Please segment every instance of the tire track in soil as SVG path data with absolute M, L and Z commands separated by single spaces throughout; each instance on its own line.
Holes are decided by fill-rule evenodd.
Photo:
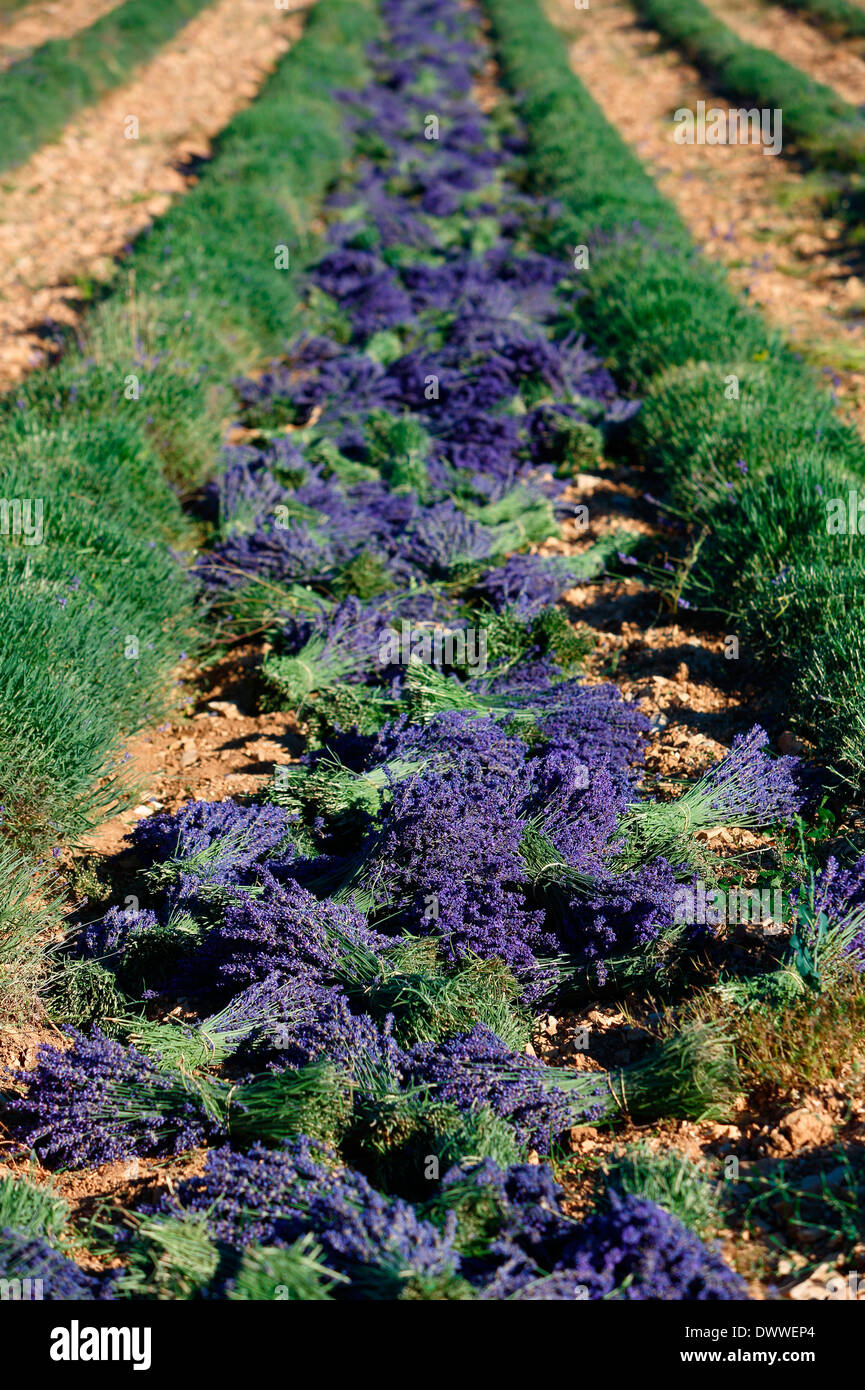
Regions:
M 842 219 L 822 213 L 813 183 L 783 159 L 764 156 L 756 145 L 680 145 L 673 143 L 673 112 L 680 107 L 695 108 L 698 99 L 725 110 L 730 106 L 706 87 L 696 69 L 661 44 L 658 34 L 642 27 L 630 6 L 618 0 L 595 0 L 590 10 L 576 12 L 567 0 L 546 0 L 551 19 L 570 39 L 571 67 L 671 201 L 705 254 L 726 266 L 731 283 L 763 311 L 769 321 L 822 368 L 843 407 L 865 431 L 865 285 L 844 260 Z
M 62 0 L 62 3 L 34 3 L 5 20 L 0 14 L 0 72 L 43 43 L 53 40 L 69 38 L 92 24 L 118 6 L 123 0 Z
M 306 0 L 297 0 L 293 13 L 258 0 L 222 0 L 195 18 L 125 85 L 76 117 L 57 142 L 45 146 L 0 184 L 0 389 L 7 389 L 47 358 L 45 325 L 77 323 L 82 280 L 109 278 L 120 251 L 196 180 L 183 166 L 209 155 L 211 139 L 251 100 L 283 54 L 300 34 Z M 140 119 L 140 139 L 124 139 L 124 119 L 132 113 Z

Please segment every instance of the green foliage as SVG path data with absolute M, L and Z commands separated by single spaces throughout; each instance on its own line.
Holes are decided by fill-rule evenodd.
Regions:
M 364 602 L 393 588 L 393 580 L 381 558 L 363 551 L 346 563 L 335 577 L 332 586 L 335 597 L 342 598 L 353 593 Z
M 512 1126 L 486 1108 L 465 1113 L 452 1104 L 437 1101 L 425 1091 L 402 1092 L 396 1088 L 361 1092 L 356 1099 L 354 1118 L 343 1142 L 345 1157 L 365 1174 L 375 1187 L 417 1202 L 428 1196 L 433 1182 L 457 1163 L 472 1164 L 488 1157 L 505 1167 L 520 1160 L 521 1154 Z
M 239 1145 L 257 1143 L 278 1145 L 285 1139 L 297 1134 L 305 1134 L 329 1143 L 337 1143 L 344 1131 L 352 1114 L 352 1093 L 350 1085 L 328 1063 L 313 1063 L 296 1071 L 287 1070 L 279 1073 L 264 1073 L 241 1085 L 231 1088 L 225 1100 L 228 1130 L 231 1140 Z
M 44 1238 L 48 1242 L 54 1244 L 59 1242 L 64 1232 L 69 1214 L 68 1204 L 50 1183 L 38 1184 L 21 1175 L 0 1174 L 0 1231 L 8 1228 L 22 1235 Z
M 851 0 L 784 0 L 785 8 L 801 13 L 805 18 L 824 29 L 834 37 L 849 37 L 860 38 L 865 37 L 865 11 Z
M 59 928 L 61 920 L 56 898 L 56 888 L 48 871 L 33 865 L 0 842 L 0 1025 L 20 1023 L 33 1015 L 36 1009 L 35 992 L 45 973 L 45 960 L 50 938 Z
M 770 51 L 759 48 L 741 39 L 698 0 L 690 0 L 686 8 L 672 0 L 636 0 L 636 7 L 643 17 L 677 47 L 733 100 L 742 100 L 747 107 L 782 108 L 784 127 L 802 150 L 818 163 L 859 167 L 865 157 L 865 123 L 857 109 L 837 95 L 832 88 L 818 82 Z
M 865 1163 L 861 1149 L 849 1149 L 833 1145 L 820 1152 L 819 1170 L 797 1174 L 797 1164 L 780 1160 L 767 1172 L 747 1173 L 740 1189 L 747 1223 L 758 1221 L 780 1234 L 782 1244 L 794 1250 L 825 1251 L 834 1259 L 840 1250 L 849 1258 L 860 1244 L 865 1216 Z
M 134 1234 L 128 1248 L 127 1264 L 116 1285 L 116 1294 L 121 1297 L 181 1300 L 188 1300 L 197 1297 L 214 1277 L 219 1265 L 220 1255 L 218 1247 L 207 1234 L 206 1215 L 196 1213 L 180 1218 L 149 1216 L 134 1218 Z
M 317 698 L 302 712 L 309 725 L 308 746 L 314 748 L 322 746 L 332 731 L 356 728 L 359 734 L 372 734 L 378 732 L 387 721 L 395 717 L 400 707 L 399 702 L 384 695 L 374 688 L 345 682 L 337 682 L 318 693 Z M 274 681 L 266 689 L 271 701 L 286 700 Z M 291 708 L 291 702 L 271 705 L 276 708 Z
M 702 1237 L 708 1237 L 721 1223 L 717 1184 L 711 1180 L 705 1165 L 694 1161 L 676 1149 L 657 1150 L 644 1140 L 632 1143 L 614 1152 L 604 1164 L 604 1178 L 607 1186 L 620 1194 L 633 1194 L 659 1204 Z
M 865 994 L 860 973 L 847 964 L 830 970 L 831 988 L 809 989 L 791 961 L 781 969 L 744 980 L 723 981 L 718 987 L 695 996 L 688 1012 L 728 1034 L 734 1041 L 743 1089 L 764 1101 L 767 1095 L 785 1098 L 840 1081 L 857 1095 L 862 1087 L 861 1044 L 865 1022 Z
M 362 1010 L 383 1022 L 391 1014 L 396 1038 L 406 1048 L 419 1041 L 442 1041 L 456 1033 L 468 1031 L 478 1022 L 484 1023 L 514 1050 L 523 1050 L 531 1037 L 530 1015 L 519 1005 L 520 986 L 507 966 L 499 958 L 483 959 L 470 954 L 458 965 L 447 970 L 438 957 L 438 946 L 433 938 L 406 938 L 384 955 L 346 941 L 334 976 Z
M 544 610 L 531 621 L 532 640 L 537 644 L 542 654 L 549 654 L 565 674 L 572 674 L 580 668 L 595 644 L 592 630 L 585 626 L 576 628 L 569 622 L 561 608 L 549 608 Z
M 395 416 L 384 410 L 370 412 L 367 418 L 365 433 L 369 464 L 376 468 L 391 490 L 413 490 L 422 500 L 430 488 L 426 465 L 430 441 L 428 433 L 421 423 L 411 415 Z
M 574 1124 L 579 1123 L 582 1110 L 588 1103 L 593 1123 L 614 1123 L 624 1115 L 639 1123 L 670 1117 L 696 1120 L 726 1118 L 738 1088 L 738 1076 L 735 1056 L 729 1038 L 712 1024 L 694 1023 L 678 1029 L 644 1058 L 625 1067 L 599 1076 L 591 1072 L 575 1072 L 564 1068 L 546 1067 L 539 1074 L 545 1087 L 559 1087 L 568 1093 L 574 1103 Z M 599 1097 L 595 1094 L 599 1080 L 607 1088 Z M 603 1113 L 596 1119 L 593 1112 L 599 1106 Z
M 348 1282 L 344 1276 L 336 1274 L 321 1262 L 321 1249 L 315 1243 L 311 1235 L 307 1234 L 287 1247 L 250 1246 L 245 1249 L 237 1274 L 230 1280 L 225 1296 L 231 1301 L 326 1301 L 331 1299 L 331 1290 L 338 1285 Z
M 128 1002 L 120 990 L 114 975 L 97 961 L 64 959 L 50 976 L 44 988 L 43 995 L 54 1022 L 86 1032 L 96 1026 L 108 1035 L 117 1035 L 118 1024 L 128 1007 Z
M 188 548 L 193 538 L 177 494 L 195 486 L 216 462 L 224 421 L 232 407 L 229 390 L 215 387 L 281 344 L 299 310 L 294 277 L 275 272 L 272 247 L 280 236 L 291 248 L 294 266 L 316 254 L 312 224 L 323 195 L 346 154 L 347 136 L 329 90 L 362 79 L 364 46 L 376 29 L 370 7 L 334 0 L 311 13 L 302 39 L 290 50 L 253 105 L 232 120 L 200 182 L 142 238 L 130 260 L 136 277 L 94 306 L 82 334 L 54 369 L 35 373 L 0 403 L 0 497 L 39 504 L 43 536 L 39 544 L 10 524 L 0 536 L 0 594 L 8 637 L 0 654 L 0 794 L 6 834 L 30 847 L 81 834 L 129 797 L 121 777 L 122 736 L 158 716 L 167 706 L 170 676 L 183 650 L 198 640 L 191 623 L 192 595 L 169 548 Z M 5 156 L 14 157 L 19 119 L 29 139 L 51 112 L 69 91 L 90 100 L 79 79 L 91 57 L 100 73 L 110 35 L 119 71 L 176 28 L 198 5 L 131 0 L 76 38 L 44 49 L 0 76 Z M 26 119 L 15 95 L 26 73 L 31 88 Z M 72 67 L 39 66 L 61 55 Z M 134 376 L 138 395 L 126 392 Z

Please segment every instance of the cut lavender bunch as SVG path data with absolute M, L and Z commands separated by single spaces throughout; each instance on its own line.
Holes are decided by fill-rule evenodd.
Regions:
M 726 1039 L 709 1026 L 694 1026 L 679 1032 L 643 1060 L 611 1073 L 582 1072 L 551 1067 L 514 1053 L 486 1029 L 479 1025 L 471 1033 L 436 1048 L 424 1043 L 409 1053 L 408 1074 L 413 1080 L 434 1086 L 437 1094 L 464 1109 L 485 1104 L 513 1124 L 521 1141 L 547 1154 L 553 1141 L 572 1125 L 611 1124 L 626 1116 L 639 1122 L 666 1116 L 696 1119 L 722 1116 L 733 1100 L 736 1081 L 735 1060 Z
M 423 761 L 394 758 L 360 772 L 346 767 L 335 758 L 325 755 L 312 766 L 299 764 L 278 768 L 267 790 L 268 799 L 307 820 L 323 817 L 330 819 L 346 816 L 374 816 L 381 810 L 382 804 L 392 784 L 408 777 L 422 769 Z
M 285 981 L 275 973 L 237 994 L 224 1009 L 191 1027 L 169 1020 L 159 1023 L 141 1019 L 126 1026 L 126 1037 L 132 1045 L 152 1058 L 163 1068 L 191 1071 L 217 1066 L 254 1038 L 260 1042 L 279 1039 L 302 1025 L 315 1019 L 328 995 L 328 991 L 306 980 Z
M 672 1215 L 653 1202 L 631 1195 L 621 1197 L 611 1192 L 607 1207 L 578 1226 L 561 1219 L 527 1249 L 518 1225 L 505 1226 L 500 1237 L 492 1243 L 489 1256 L 476 1262 L 484 1274 L 495 1268 L 494 1276 L 484 1284 L 481 1298 L 541 1301 L 570 1301 L 577 1299 L 724 1301 L 747 1298 L 747 1285 L 720 1257 Z
M 68 1028 L 72 1046 L 66 1050 L 43 1044 L 34 1071 L 17 1073 L 14 1079 L 27 1089 L 23 1095 L 7 1094 L 4 1098 L 5 1121 L 13 1136 L 36 1152 L 47 1166 L 85 1167 L 136 1156 L 176 1153 L 201 1143 L 214 1132 L 214 1124 L 198 1094 L 179 1075 L 160 1071 L 153 1061 L 135 1049 L 110 1040 L 95 1029 L 90 1040 Z
M 395 1038 L 404 1047 L 416 1042 L 441 1040 L 481 1022 L 493 1030 L 513 1048 L 524 1047 L 530 1038 L 529 1015 L 519 1004 L 520 986 L 509 970 L 494 957 L 486 961 L 470 955 L 450 970 L 443 969 L 436 940 L 429 938 L 405 938 L 386 952 L 375 953 L 366 947 L 345 942 L 333 974 L 354 1003 L 376 1018 L 392 1021 Z
M 564 1258 L 575 1270 L 577 1284 L 583 1282 L 582 1271 L 610 1284 L 622 1299 L 724 1301 L 748 1298 L 746 1282 L 674 1216 L 647 1199 L 610 1193 L 608 1208 L 590 1216 L 575 1235 Z
M 665 1117 L 695 1119 L 721 1119 L 727 1115 L 736 1093 L 738 1076 L 734 1054 L 729 1040 L 711 1024 L 693 1024 L 683 1028 L 662 1043 L 642 1060 L 616 1071 L 603 1074 L 606 1096 L 599 1091 L 597 1074 L 576 1072 L 564 1068 L 544 1067 L 542 1073 L 544 1087 L 564 1091 L 578 1114 L 587 1101 L 592 1108 L 592 1123 L 612 1123 L 624 1114 L 639 1123 Z M 572 1123 L 587 1123 L 575 1117 Z
M 350 1284 L 334 1290 L 335 1296 L 399 1297 L 414 1280 L 454 1275 L 459 1262 L 450 1237 L 419 1217 L 409 1203 L 377 1193 L 360 1173 L 336 1166 L 329 1150 L 301 1135 L 273 1153 L 255 1145 L 245 1157 L 226 1149 L 210 1152 L 203 1176 L 184 1180 L 160 1203 L 163 1215 L 202 1212 L 212 1236 L 233 1246 L 248 1246 L 252 1241 L 281 1246 L 311 1233 L 320 1246 L 327 1267 L 348 1277 Z
M 694 863 L 699 854 L 694 837 L 697 831 L 723 826 L 768 828 L 778 822 L 789 825 L 809 800 L 809 793 L 801 787 L 801 760 L 788 756 L 773 758 L 764 751 L 769 737 L 760 726 L 755 726 L 749 733 L 735 737 L 729 753 L 677 799 L 669 802 L 644 801 L 634 804 L 619 821 L 618 834 L 622 844 L 621 863 L 635 865 L 662 857 L 674 863 Z
M 581 1298 L 725 1299 L 746 1297 L 745 1283 L 707 1246 L 659 1205 L 642 1198 L 611 1194 L 607 1206 L 580 1223 L 566 1217 L 561 1208 L 562 1191 L 547 1166 L 519 1164 L 503 1168 L 488 1160 L 475 1166 L 458 1165 L 443 1176 L 439 1194 L 428 1207 L 436 1220 L 452 1212 L 458 1217 L 457 1244 L 463 1256 L 462 1272 L 481 1290 L 480 1297 L 549 1300 Z
M 457 767 L 432 768 L 395 786 L 388 816 L 365 859 L 362 881 L 381 911 L 398 912 L 403 928 L 415 934 L 436 936 L 446 961 L 457 962 L 470 953 L 485 958 L 500 956 L 520 977 L 535 970 L 535 950 L 554 950 L 554 939 L 545 932 L 543 914 L 528 909 L 522 887 L 527 879 L 519 853 L 523 820 L 506 767 L 485 767 L 480 760 Z
M 145 871 L 153 884 L 160 886 L 176 883 L 183 876 L 208 884 L 238 883 L 250 867 L 290 847 L 291 818 L 279 807 L 268 805 L 243 806 L 231 799 L 217 802 L 193 801 L 175 814 L 160 812 L 139 822 L 128 838 L 145 863 Z
M 44 1239 L 4 1227 L 0 1232 L 0 1284 L 4 1289 L 20 1288 L 19 1298 L 52 1301 L 83 1301 L 110 1300 L 116 1296 L 114 1286 L 118 1272 L 113 1270 L 100 1275 L 87 1271 L 47 1243 Z
M 348 597 L 320 621 L 321 630 L 312 635 L 296 655 L 270 655 L 263 665 L 263 676 L 273 696 L 284 707 L 302 709 L 310 695 L 346 681 L 361 681 L 381 669 L 381 653 L 389 632 L 389 620 L 378 608 L 362 605 L 355 597 Z
M 430 1087 L 434 1096 L 463 1110 L 487 1107 L 513 1126 L 520 1144 L 547 1155 L 555 1139 L 574 1123 L 571 1106 L 564 1093 L 554 1087 L 546 1087 L 541 1076 L 545 1065 L 534 1058 L 514 1051 L 485 1025 L 479 1023 L 470 1031 L 441 1043 L 421 1042 L 411 1049 L 406 1062 L 406 1077 L 411 1083 Z M 603 1097 L 603 1088 L 593 1078 L 599 1096 Z
M 112 1042 L 96 1030 L 90 1040 L 69 1029 L 74 1045 L 66 1052 L 43 1044 L 35 1070 L 15 1074 L 15 1081 L 26 1088 L 24 1095 L 3 1095 L 3 1118 L 12 1135 L 34 1150 L 47 1166 L 91 1167 L 112 1160 L 179 1153 L 222 1134 L 241 1146 L 256 1141 L 276 1143 L 302 1130 L 332 1141 L 344 1130 L 351 1112 L 351 1082 L 327 1062 L 315 1062 L 301 1069 L 262 1074 L 236 1085 L 176 1068 L 163 1068 L 136 1049 Z
M 263 875 L 261 897 L 246 897 L 225 907 L 221 921 L 209 932 L 195 956 L 190 959 L 189 975 L 203 995 L 221 1000 L 276 975 L 286 983 L 293 981 L 324 984 L 329 981 L 341 950 L 339 942 L 345 940 L 378 949 L 388 944 L 387 939 L 369 928 L 359 911 L 330 901 L 321 901 L 291 878 L 281 884 L 268 874 Z

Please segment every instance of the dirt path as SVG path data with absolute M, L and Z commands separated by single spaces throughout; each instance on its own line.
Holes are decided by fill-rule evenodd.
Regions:
M 35 3 L 5 17 L 0 13 L 0 71 L 29 51 L 50 40 L 67 38 L 88 27 L 117 6 L 120 0 L 65 0 L 61 3 L 54 0 L 50 3 Z
M 698 98 L 722 109 L 726 104 L 707 89 L 694 69 L 673 52 L 662 48 L 657 34 L 640 27 L 630 6 L 618 0 L 595 0 L 590 11 L 575 11 L 568 0 L 547 0 L 550 16 L 573 41 L 570 48 L 571 66 L 679 212 L 705 253 L 727 266 L 732 284 L 750 297 L 796 346 L 824 368 L 844 405 L 865 429 L 865 286 L 844 261 L 841 221 L 825 215 L 819 201 L 823 189 L 779 158 L 765 157 L 757 146 L 681 145 L 674 143 L 672 114 L 679 106 L 694 109 Z
M 861 43 L 830 37 L 815 25 L 780 6 L 765 3 L 761 0 L 737 0 L 734 7 L 721 0 L 704 0 L 708 8 L 732 31 L 745 41 L 768 50 L 820 82 L 831 87 L 845 100 L 856 106 L 865 105 L 865 64 Z
M 119 251 L 188 187 L 191 179 L 178 165 L 209 154 L 211 138 L 254 96 L 266 76 L 301 31 L 302 17 L 256 0 L 221 0 L 196 18 L 126 85 L 74 119 L 58 142 L 44 147 L 4 181 L 0 213 L 0 389 L 7 388 L 44 359 L 45 345 L 37 330 L 48 321 L 74 323 L 83 280 L 106 277 Z M 139 118 L 139 139 L 124 138 L 124 122 L 131 113 Z

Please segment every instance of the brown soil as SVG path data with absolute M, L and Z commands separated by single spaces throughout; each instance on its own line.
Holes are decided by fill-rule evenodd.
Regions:
M 709 1179 L 724 1181 L 726 1160 L 736 1159 L 733 1181 L 766 1178 L 784 1160 L 786 1176 L 797 1189 L 820 1191 L 824 1176 L 838 1173 L 839 1149 L 855 1149 L 865 1143 L 865 1104 L 858 1086 L 852 1095 L 845 1081 L 819 1086 L 816 1090 L 752 1107 L 740 1097 L 726 1121 L 662 1121 L 646 1127 L 626 1121 L 609 1130 L 592 1126 L 574 1126 L 569 1139 L 570 1156 L 557 1165 L 569 1214 L 578 1219 L 591 1211 L 603 1167 L 622 1147 L 639 1142 L 658 1153 L 677 1152 L 702 1165 Z M 723 1228 L 716 1232 L 725 1258 L 745 1276 L 753 1299 L 771 1298 L 767 1285 L 772 1283 L 781 1297 L 802 1300 L 838 1297 L 837 1275 L 847 1276 L 855 1266 L 847 1255 L 834 1255 L 830 1242 L 796 1220 L 794 1208 L 773 1208 L 773 1230 L 739 1217 L 733 1229 Z M 641 1058 L 652 1044 L 657 1015 L 647 1013 L 645 1002 L 591 1004 L 543 1020 L 536 1033 L 532 1051 L 550 1064 L 596 1072 L 624 1066 Z M 847 1288 L 840 1296 L 863 1298 L 861 1287 L 856 1295 Z
M 571 66 L 613 124 L 645 164 L 663 193 L 673 201 L 696 241 L 710 257 L 727 266 L 731 283 L 749 296 L 790 340 L 823 368 L 841 400 L 861 424 L 865 414 L 865 286 L 846 262 L 840 220 L 823 214 L 815 185 L 782 158 L 765 157 L 757 146 L 745 145 L 679 145 L 673 142 L 673 112 L 682 106 L 694 110 L 698 99 L 725 110 L 729 105 L 709 90 L 695 69 L 661 44 L 658 35 L 640 26 L 631 7 L 619 0 L 595 0 L 590 11 L 575 11 L 567 0 L 547 0 L 551 19 L 574 40 L 570 48 Z
M 3 179 L 4 194 L 0 211 L 0 389 L 5 389 L 43 361 L 47 350 L 39 329 L 47 322 L 76 323 L 81 305 L 82 282 L 107 279 L 122 248 L 166 209 L 174 197 L 196 181 L 187 166 L 209 155 L 211 140 L 241 107 L 249 103 L 277 61 L 301 32 L 302 17 L 257 0 L 221 0 L 195 18 L 124 86 L 84 112 L 69 125 L 58 142 L 41 148 L 26 164 Z M 131 113 L 139 118 L 139 139 L 124 139 L 124 121 Z
M 254 669 L 261 654 L 255 649 L 243 647 L 207 671 L 191 673 L 198 692 L 182 713 L 131 738 L 127 745 L 129 775 L 141 788 L 142 799 L 137 806 L 108 820 L 83 843 L 84 852 L 105 855 L 121 852 L 128 830 L 145 816 L 162 809 L 173 811 L 191 799 L 216 800 L 259 792 L 273 774 L 274 766 L 295 760 L 303 744 L 296 733 L 295 714 L 283 712 L 262 714 L 256 712 Z
M 725 633 L 711 629 L 695 612 L 690 618 L 638 580 L 602 578 L 570 590 L 564 597 L 571 619 L 589 628 L 596 644 L 585 665 L 588 680 L 613 680 L 627 698 L 636 700 L 654 723 L 647 756 L 647 770 L 661 778 L 693 777 L 726 753 L 734 735 L 754 723 L 755 694 L 738 668 L 746 666 L 746 651 L 736 660 L 726 659 Z M 544 543 L 542 553 L 579 553 L 613 530 L 654 537 L 662 552 L 664 538 L 653 507 L 644 499 L 644 478 L 634 469 L 603 462 L 597 472 L 579 474 L 566 497 L 588 506 L 588 525 L 578 530 L 575 521 L 565 521 L 561 537 Z

